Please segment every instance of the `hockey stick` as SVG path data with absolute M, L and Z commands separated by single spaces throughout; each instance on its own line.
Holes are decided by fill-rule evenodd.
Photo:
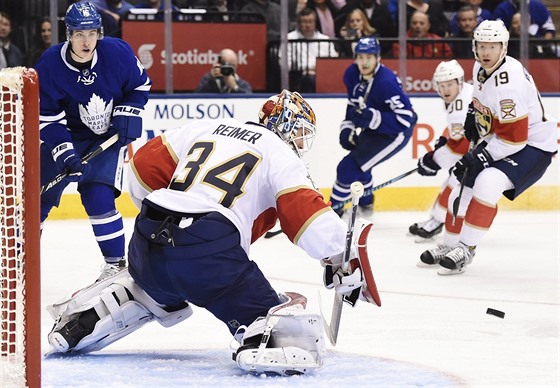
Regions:
M 359 200 L 364 194 L 364 188 L 362 182 L 355 182 L 351 184 L 352 206 L 352 213 L 348 223 L 348 227 L 346 235 L 345 250 L 343 255 L 343 259 L 341 267 L 343 272 L 347 271 L 350 259 L 351 250 L 353 235 Z M 343 303 L 343 295 L 336 292 L 331 315 L 330 323 L 327 323 L 323 315 L 323 317 L 326 333 L 332 345 L 336 345 L 340 325 Z
M 413 169 L 402 174 L 387 181 L 369 189 L 365 190 L 362 195 L 369 195 L 378 190 L 398 181 L 418 171 L 417 167 Z M 334 205 L 332 207 L 333 210 L 338 210 L 344 207 L 347 203 L 353 202 L 353 198 Z
M 465 184 L 465 182 L 468 172 L 468 168 L 465 168 L 465 170 L 460 182 L 460 189 L 458 197 L 454 199 L 452 206 L 452 225 L 455 225 L 456 218 L 457 216 L 460 203 L 464 188 Z M 470 152 L 474 147 L 474 140 L 470 140 L 468 152 Z
M 87 154 L 82 158 L 82 162 L 87 162 L 111 146 L 116 143 L 119 138 L 119 134 L 115 134 L 106 140 L 96 148 Z M 69 171 L 65 170 L 54 178 L 49 182 L 41 187 L 40 193 L 41 195 L 53 187 L 69 175 Z

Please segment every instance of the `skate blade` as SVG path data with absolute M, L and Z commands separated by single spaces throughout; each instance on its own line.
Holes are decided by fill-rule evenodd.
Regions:
M 457 275 L 461 274 L 465 272 L 465 268 L 464 267 L 459 269 L 449 269 L 442 267 L 441 266 L 438 270 L 438 275 L 442 276 L 446 276 Z
M 419 268 L 437 268 L 438 266 L 438 264 L 429 264 L 425 263 L 420 260 L 419 260 L 416 265 Z
M 438 237 L 434 236 L 426 238 L 425 238 L 415 235 L 415 240 L 414 238 L 415 243 L 434 243 Z

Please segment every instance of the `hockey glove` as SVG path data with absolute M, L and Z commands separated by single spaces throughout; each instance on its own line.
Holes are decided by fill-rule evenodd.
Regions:
M 376 130 L 380 126 L 382 118 L 380 111 L 373 108 L 367 108 L 360 112 L 356 110 L 355 116 L 353 121 L 357 127 L 360 127 L 364 129 L 369 128 L 367 129 Z
M 67 171 L 68 175 L 66 179 L 72 182 L 79 182 L 87 172 L 88 163 L 83 163 L 78 155 L 77 155 L 71 142 L 66 142 L 58 145 L 52 150 L 52 154 L 57 166 L 60 171 Z
M 112 125 L 113 129 L 118 131 L 119 135 L 119 140 L 118 142 L 120 146 L 124 146 L 132 142 L 142 135 L 142 109 L 136 108 L 136 107 L 120 105 L 115 107 L 113 111 Z
M 358 299 L 361 293 L 361 288 L 364 283 L 361 270 L 356 258 L 350 260 L 347 271 L 343 271 L 341 265 L 342 254 L 328 259 L 321 260 L 321 264 L 324 268 L 323 280 L 326 288 L 330 289 L 334 288 L 336 293 L 344 295 L 344 300 L 353 306 Z
M 434 154 L 436 150 L 444 146 L 447 142 L 447 138 L 440 136 L 438 140 L 436 141 L 434 150 L 427 153 L 421 158 L 418 161 L 418 174 L 425 176 L 435 176 L 440 168 L 441 168 L 433 159 Z
M 342 147 L 347 150 L 351 150 L 355 148 L 357 144 L 358 140 L 358 135 L 355 128 L 354 124 L 348 120 L 342 121 L 339 139 L 339 141 Z
M 485 148 L 486 145 L 483 141 L 482 147 L 478 147 L 474 150 L 466 154 L 455 164 L 455 168 L 453 172 L 460 182 L 463 178 L 466 173 L 467 175 L 464 179 L 474 182 L 474 178 L 484 169 L 490 166 L 494 161 Z M 468 187 L 472 186 L 465 183 Z
M 464 136 L 468 139 L 466 140 L 472 141 L 475 145 L 479 141 L 480 137 L 477 128 L 475 117 L 474 110 L 471 103 L 469 106 L 464 125 Z

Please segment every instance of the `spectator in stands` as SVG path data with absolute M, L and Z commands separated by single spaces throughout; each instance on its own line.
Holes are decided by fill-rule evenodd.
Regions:
M 163 20 L 163 13 L 165 4 L 163 0 L 147 0 L 145 1 L 137 2 L 134 8 L 154 9 L 158 10 L 158 14 L 155 16 L 155 20 Z M 179 12 L 179 8 L 172 2 L 172 6 L 171 7 L 174 14 L 174 18 L 176 18 Z
M 406 2 L 406 14 L 407 26 L 410 26 L 410 21 L 414 13 L 418 11 L 428 15 L 430 23 L 430 33 L 438 35 L 441 37 L 447 37 L 449 34 L 449 21 L 445 15 L 442 2 L 438 0 L 410 0 Z M 398 29 L 398 19 L 395 24 L 396 24 Z
M 332 42 L 318 42 L 318 40 L 328 40 L 329 37 L 317 31 L 316 26 L 317 17 L 315 11 L 309 8 L 305 8 L 298 14 L 298 28 L 288 33 L 288 64 L 290 71 L 290 90 L 296 90 L 301 93 L 314 93 L 316 85 L 316 57 L 337 57 L 338 55 Z M 290 42 L 294 40 L 311 40 L 311 42 Z
M 464 5 L 455 15 L 459 29 L 457 33 L 452 34 L 452 38 L 458 38 L 451 43 L 453 52 L 455 58 L 474 58 L 474 54 L 472 50 L 472 42 L 474 30 L 478 24 L 476 13 L 472 6 L 468 5 Z
M 24 66 L 24 55 L 18 47 L 12 43 L 10 36 L 12 31 L 12 25 L 10 16 L 6 12 L 0 11 L 0 69 L 8 67 Z
M 221 51 L 217 62 L 213 64 L 211 70 L 203 76 L 195 90 L 198 93 L 252 93 L 252 89 L 249 83 L 241 78 L 237 73 L 238 59 L 236 54 L 233 50 L 226 48 Z
M 297 28 L 298 23 L 297 21 L 298 15 L 303 9 L 307 7 L 308 0 L 288 0 L 288 14 L 289 20 L 288 31 L 290 31 Z M 272 0 L 280 4 L 281 0 Z M 311 0 L 308 1 L 311 2 Z
M 183 8 L 206 9 L 209 13 L 204 16 L 204 21 L 217 22 L 227 22 L 231 19 L 229 13 L 230 9 L 227 0 L 197 0 L 185 2 Z
M 518 59 L 520 58 L 520 47 L 521 27 L 521 13 L 517 13 L 513 15 L 510 30 L 509 28 L 510 36 L 510 41 L 509 39 L 507 54 Z M 554 50 L 548 42 L 547 44 L 547 39 L 542 38 L 540 39 L 531 39 L 529 42 L 529 50 L 528 54 L 530 58 L 553 58 L 556 56 Z M 536 38 L 533 36 L 529 34 L 529 38 Z
M 446 43 L 437 41 L 442 39 L 441 36 L 429 32 L 430 28 L 430 23 L 428 15 L 422 11 L 417 11 L 412 16 L 410 22 L 410 27 L 407 33 L 408 40 L 407 45 L 407 58 L 451 58 L 453 55 L 452 48 Z M 393 46 L 393 54 L 395 57 L 399 57 L 399 44 L 395 43 Z M 430 39 L 434 41 L 429 42 L 423 41 L 425 39 Z M 415 39 L 420 39 L 421 41 L 415 42 Z
M 240 9 L 241 12 L 252 13 L 261 15 L 261 17 L 255 18 L 250 16 L 240 15 L 239 20 L 243 22 L 260 22 L 265 21 L 267 28 L 267 40 L 268 42 L 280 40 L 280 31 L 281 23 L 280 18 L 281 8 L 279 4 L 269 0 L 248 0 L 246 4 Z
M 483 21 L 486 20 L 493 20 L 492 12 L 482 7 L 481 6 L 482 0 L 467 0 L 464 2 L 473 9 L 475 13 L 476 23 L 475 27 Z M 458 22 L 459 10 L 452 16 L 450 24 L 450 29 L 451 35 L 456 35 L 460 32 L 459 20 Z
M 96 7 L 102 17 L 104 30 L 105 36 L 122 37 L 121 26 L 121 20 L 134 6 L 127 1 L 117 0 L 91 0 L 90 2 Z
M 307 2 L 307 7 L 315 11 L 317 15 L 317 19 L 316 26 L 317 30 L 325 35 L 329 36 L 329 38 L 334 39 L 337 37 L 337 32 L 335 28 L 335 20 L 338 15 L 338 10 L 334 4 L 332 0 L 312 0 Z
M 341 58 L 342 57 L 348 57 L 352 58 L 354 55 L 354 49 L 359 39 L 363 37 L 372 37 L 376 35 L 376 31 L 370 24 L 364 12 L 359 7 L 347 14 L 345 25 L 340 30 L 340 36 L 349 42 L 344 42 L 338 45 Z
M 556 30 L 549 11 L 545 5 L 539 1 L 535 0 L 530 0 L 528 7 L 530 18 L 529 35 L 536 37 L 542 37 L 548 39 L 553 39 L 555 36 Z M 508 30 L 511 26 L 513 15 L 519 11 L 519 0 L 503 0 L 495 9 L 493 15 L 494 19 L 503 21 Z
M 52 40 L 52 25 L 49 17 L 45 17 L 40 19 L 38 23 L 36 28 L 36 32 L 33 40 L 31 48 L 26 59 L 26 66 L 33 67 L 40 57 L 45 50 L 51 46 Z
M 379 0 L 349 0 L 345 6 L 340 11 L 339 15 L 335 21 L 336 31 L 339 32 L 346 20 L 347 15 L 354 9 L 359 8 L 365 13 L 371 26 L 376 30 L 377 35 L 381 38 L 392 38 L 396 36 L 396 32 L 394 23 L 386 3 Z M 389 53 L 391 49 L 391 42 L 381 40 L 382 55 Z

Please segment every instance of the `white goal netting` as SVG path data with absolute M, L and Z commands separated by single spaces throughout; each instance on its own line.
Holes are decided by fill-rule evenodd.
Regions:
M 26 318 L 26 272 L 25 220 L 23 207 L 25 199 L 24 189 L 26 162 L 24 140 L 24 73 L 27 69 L 19 67 L 0 69 L 0 249 L 0 387 L 28 386 L 26 378 L 27 351 L 26 336 L 27 325 Z

